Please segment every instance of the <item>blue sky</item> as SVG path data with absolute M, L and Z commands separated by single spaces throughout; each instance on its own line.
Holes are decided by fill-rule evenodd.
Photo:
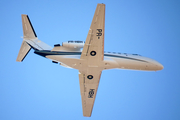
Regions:
M 44 120 L 81 119 L 90 119 L 97 120 L 101 119 L 108 120 L 110 119 L 119 120 L 180 120 L 180 113 L 180 54 L 179 56 L 180 48 L 180 0 L 123 0 L 77 1 L 57 1 L 41 0 L 37 1 L 33 0 L 15 1 L 1 0 L 0 3 L 0 35 L 0 39 L 1 43 L 0 48 L 1 53 L 0 66 L 0 120 Z M 156 60 L 165 66 L 162 71 L 152 72 L 125 70 L 120 70 L 116 69 L 103 71 L 100 82 L 98 91 L 91 118 L 83 117 L 79 84 L 78 74 L 77 70 L 61 67 L 60 65 L 54 64 L 49 60 L 36 55 L 31 51 L 22 63 L 16 62 L 16 58 L 22 42 L 21 36 L 23 36 L 21 18 L 21 14 L 28 14 L 30 18 L 39 39 L 52 46 L 55 44 L 70 40 L 81 40 L 85 41 L 94 13 L 97 3 L 106 3 L 105 38 L 105 51 L 128 53 L 137 53 L 143 56 L 149 57 Z

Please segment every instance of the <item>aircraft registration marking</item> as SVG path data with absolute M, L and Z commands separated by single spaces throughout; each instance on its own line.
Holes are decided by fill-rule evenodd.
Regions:
M 89 94 L 88 98 L 93 98 L 94 92 L 95 89 L 91 89 L 89 90 Z
M 102 29 L 97 29 L 98 33 L 97 31 L 96 37 L 97 35 L 99 40 L 101 35 L 102 37 Z

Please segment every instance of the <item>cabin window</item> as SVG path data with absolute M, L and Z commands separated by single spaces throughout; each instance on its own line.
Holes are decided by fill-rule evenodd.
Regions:
M 73 43 L 75 41 L 68 41 L 68 43 Z

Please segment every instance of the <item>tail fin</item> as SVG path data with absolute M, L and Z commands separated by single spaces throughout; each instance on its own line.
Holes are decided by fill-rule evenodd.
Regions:
M 23 13 L 22 18 L 23 34 L 23 41 L 21 47 L 19 51 L 19 53 L 17 57 L 16 61 L 21 62 L 22 62 L 30 50 L 32 46 L 33 49 L 40 50 L 51 50 L 52 48 L 48 45 L 44 43 L 38 39 L 36 34 L 31 23 L 29 18 L 28 15 L 24 15 Z

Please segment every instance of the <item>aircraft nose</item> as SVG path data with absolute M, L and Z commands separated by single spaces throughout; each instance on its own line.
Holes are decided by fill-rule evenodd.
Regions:
M 159 70 L 161 70 L 165 67 L 161 64 L 159 64 L 158 67 Z
M 162 64 L 156 61 L 151 59 L 149 62 L 150 63 L 148 67 L 149 70 L 155 71 L 162 70 L 164 68 Z
M 157 70 L 161 70 L 165 67 L 163 65 L 157 62 L 156 65 Z

